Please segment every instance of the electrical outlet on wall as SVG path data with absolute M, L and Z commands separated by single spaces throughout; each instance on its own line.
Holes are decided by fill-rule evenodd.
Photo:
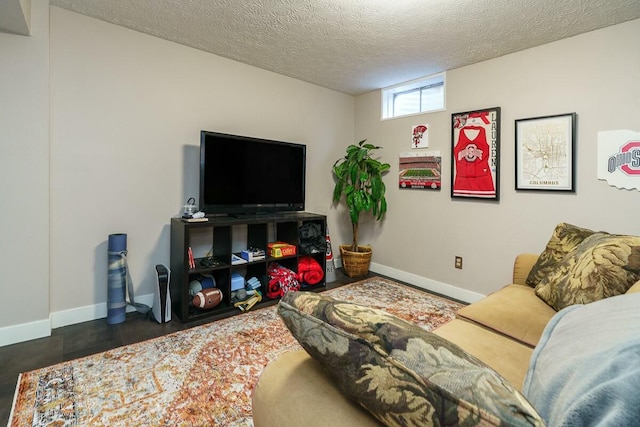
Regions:
M 462 269 L 463 267 L 463 258 L 460 256 L 455 256 L 455 264 L 454 264 L 456 269 Z

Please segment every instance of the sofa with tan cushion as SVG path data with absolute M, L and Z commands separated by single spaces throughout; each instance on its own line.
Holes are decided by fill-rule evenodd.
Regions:
M 628 417 L 640 416 L 635 409 L 628 413 L 603 407 L 595 415 L 584 409 L 604 400 L 600 395 L 591 393 L 604 377 L 623 378 L 622 374 L 610 370 L 594 373 L 594 378 L 577 372 L 573 377 L 584 377 L 589 384 L 574 384 L 555 373 L 560 382 L 552 392 L 543 389 L 546 385 L 539 384 L 546 373 L 563 368 L 563 373 L 575 368 L 590 371 L 589 363 L 609 352 L 623 353 L 629 357 L 640 357 L 640 275 L 640 245 L 637 240 L 626 241 L 625 252 L 611 247 L 609 238 L 603 245 L 601 233 L 590 232 L 571 240 L 585 229 L 560 223 L 542 254 L 521 254 L 514 260 L 513 283 L 458 311 L 455 319 L 441 326 L 420 341 L 435 349 L 433 360 L 450 353 L 474 361 L 474 357 L 504 380 L 499 386 L 512 387 L 517 401 L 534 396 L 544 409 L 539 417 L 530 414 L 512 424 L 520 425 L 571 424 L 569 417 L 600 417 L 602 413 L 613 414 L 609 424 L 630 422 Z M 333 302 L 319 301 L 327 305 L 315 313 L 304 313 L 307 303 L 297 304 L 292 297 L 281 302 L 281 315 L 305 349 L 284 354 L 265 368 L 253 392 L 253 417 L 255 426 L 326 426 L 411 425 L 411 415 L 397 414 L 387 417 L 381 409 L 390 398 L 411 402 L 405 389 L 398 393 L 397 384 L 390 386 L 391 395 L 382 380 L 370 381 L 363 391 L 369 395 L 361 399 L 348 385 L 361 382 L 340 371 L 343 358 L 327 357 L 322 348 L 318 351 L 305 341 L 310 336 L 309 329 L 321 327 L 323 332 L 342 334 L 341 325 L 325 325 L 326 319 L 317 320 L 318 313 L 325 313 Z M 435 373 L 423 362 L 398 362 L 396 349 L 381 349 L 376 339 L 386 339 L 394 333 L 376 331 L 376 337 L 356 337 L 357 345 L 371 344 L 367 349 L 391 362 L 391 369 L 398 367 L 415 382 L 408 386 L 428 389 L 426 399 L 433 403 L 431 388 L 434 382 L 439 397 L 445 395 L 445 403 L 439 399 L 434 406 L 453 407 L 457 417 L 462 406 L 469 420 L 475 417 L 491 424 L 496 418 L 486 417 L 486 401 L 477 406 L 466 395 L 452 403 L 451 395 L 463 390 L 459 382 L 438 384 L 437 374 L 452 379 L 460 373 Z M 591 277 L 610 268 L 601 264 L 603 259 L 629 282 L 612 295 L 600 289 L 601 280 Z M 604 348 L 597 354 L 557 344 L 560 337 L 570 344 L 567 336 L 586 334 L 576 348 L 593 338 L 589 348 L 598 348 L 598 338 L 588 334 L 599 329 L 606 336 Z M 629 379 L 626 371 L 621 383 L 612 382 L 621 395 L 618 401 L 640 395 L 640 388 L 631 393 L 625 388 Z M 430 425 L 423 420 L 450 417 L 452 413 L 436 414 L 436 408 L 419 415 L 419 424 Z M 580 359 L 572 361 L 568 368 L 560 366 L 552 352 L 570 352 L 562 358 L 568 362 L 578 350 Z M 584 399 L 584 404 L 570 411 L 559 405 Z M 563 271 L 562 278 L 551 283 L 545 279 L 556 273 L 551 267 Z M 640 362 L 632 373 L 631 380 L 640 385 Z M 577 301 L 571 301 L 561 294 L 571 288 Z M 577 398 L 571 394 L 581 387 L 589 387 Z M 615 257 L 602 257 L 602 250 L 614 252 Z M 560 306 L 561 313 L 539 295 Z M 639 346 L 619 350 L 621 346 L 634 345 L 637 337 Z M 470 387 L 472 396 L 478 383 L 477 377 Z M 621 306 L 619 317 L 608 315 Z M 591 298 L 582 291 L 592 285 Z M 501 400 L 509 391 L 501 391 L 497 400 Z M 564 281 L 563 276 L 578 277 L 572 281 Z M 579 245 L 589 239 L 589 249 Z M 632 401 L 628 406 L 636 408 L 640 402 Z M 499 407 L 492 416 L 502 417 Z M 544 400 L 552 394 L 557 398 Z M 390 397 L 395 393 L 403 397 Z

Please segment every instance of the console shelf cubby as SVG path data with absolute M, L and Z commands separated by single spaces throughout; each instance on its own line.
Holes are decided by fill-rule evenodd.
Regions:
M 238 273 L 246 280 L 252 277 L 258 278 L 261 285 L 259 289 L 263 300 L 255 305 L 252 310 L 276 303 L 278 299 L 269 299 L 266 295 L 266 286 L 268 282 L 267 269 L 273 261 L 297 273 L 299 256 L 310 255 L 320 264 L 324 275 L 326 268 L 326 241 L 324 247 L 305 254 L 305 245 L 301 245 L 299 229 L 308 223 L 314 223 L 321 230 L 322 236 L 326 236 L 326 216 L 303 212 L 238 217 L 212 216 L 205 222 L 188 222 L 180 218 L 171 218 L 170 267 L 171 265 L 170 288 L 173 312 L 185 323 L 207 318 L 215 319 L 243 313 L 240 309 L 234 306 L 231 299 L 231 285 L 233 273 Z M 223 294 L 223 301 L 214 308 L 203 310 L 192 305 L 189 284 L 194 280 L 202 280 L 203 277 L 211 278 Z M 242 250 L 249 248 L 259 248 L 265 251 L 266 259 L 238 264 L 232 264 L 232 254 L 239 255 Z M 275 241 L 288 243 L 297 247 L 295 255 L 276 258 L 270 257 L 267 250 L 267 244 Z M 302 290 L 315 290 L 324 289 L 327 283 L 324 276 L 320 282 L 312 286 L 303 285 Z M 190 268 L 190 250 L 195 260 L 195 268 Z

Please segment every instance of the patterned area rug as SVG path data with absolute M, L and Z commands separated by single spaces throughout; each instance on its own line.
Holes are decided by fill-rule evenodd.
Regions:
M 283 352 L 301 348 L 290 334 L 276 313 L 276 307 L 272 306 L 151 340 L 114 349 L 106 352 L 21 374 L 8 426 L 252 426 L 251 409 L 251 393 L 263 368 Z M 372 278 L 325 292 L 335 298 L 385 310 L 430 330 L 450 320 L 462 305 L 382 278 Z

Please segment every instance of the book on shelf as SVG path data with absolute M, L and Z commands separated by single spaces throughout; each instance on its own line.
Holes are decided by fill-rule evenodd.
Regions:
M 243 264 L 248 262 L 248 261 L 241 257 L 235 254 L 231 254 L 231 264 L 234 265 Z
M 182 217 L 183 221 L 191 223 L 198 222 L 207 222 L 208 220 L 208 218 L 207 217 L 197 218 L 186 218 Z

